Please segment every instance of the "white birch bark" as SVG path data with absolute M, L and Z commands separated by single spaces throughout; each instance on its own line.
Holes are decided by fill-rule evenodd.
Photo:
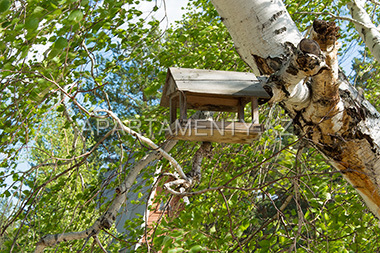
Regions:
M 281 61 L 288 52 L 286 44 L 290 43 L 296 46 L 303 37 L 295 25 L 289 14 L 280 0 L 257 0 L 253 1 L 241 0 L 237 0 L 232 2 L 228 0 L 212 0 L 212 2 L 227 27 L 234 42 L 237 51 L 241 57 L 252 69 L 255 74 L 263 74 L 261 68 L 259 72 L 257 65 L 257 58 L 262 59 L 268 59 L 267 64 L 269 68 L 276 69 Z M 288 81 L 286 99 L 296 107 L 302 104 L 306 104 L 309 99 L 309 90 L 303 81 L 306 75 L 299 75 L 292 78 L 287 77 Z M 285 98 L 282 87 L 278 87 L 272 86 L 272 92 L 276 94 L 271 102 L 278 102 L 280 97 L 284 100 Z
M 366 45 L 374 56 L 376 60 L 380 62 L 380 33 L 378 29 L 372 22 L 370 17 L 364 8 L 366 1 L 362 0 L 354 0 L 347 4 L 353 19 L 359 21 L 354 23 L 355 28 Z
M 336 26 L 330 23 L 315 22 L 313 40 L 317 42 L 324 57 L 318 56 L 319 52 L 313 54 L 326 63 L 325 67 L 321 61 L 319 72 L 314 75 L 304 73 L 305 77 L 309 77 L 310 91 L 306 85 L 300 85 L 299 76 L 294 79 L 285 76 L 292 72 L 298 73 L 304 67 L 298 57 L 305 59 L 310 63 L 312 59 L 309 49 L 303 50 L 300 42 L 301 37 L 281 1 L 275 0 L 240 0 L 231 2 L 227 0 L 211 0 L 222 18 L 236 45 L 238 52 L 251 68 L 259 67 L 260 71 L 270 75 L 272 94 L 272 101 L 280 103 L 293 119 L 295 128 L 299 131 L 299 135 L 304 136 L 328 159 L 334 167 L 341 171 L 344 177 L 353 185 L 363 198 L 368 208 L 380 219 L 380 115 L 371 104 L 367 101 L 350 85 L 345 77 L 339 70 L 337 58 Z M 288 40 L 294 47 L 298 46 L 305 54 L 299 54 L 299 50 L 292 49 L 293 54 L 286 52 L 284 45 Z M 374 36 L 368 32 L 368 38 L 373 48 L 377 47 L 377 41 Z M 358 14 L 360 10 L 356 5 L 354 9 Z M 295 59 L 299 64 L 289 64 Z M 298 94 L 307 94 L 307 98 Z M 252 59 L 252 54 L 259 56 Z M 327 30 L 329 34 L 323 32 Z
M 229 29 L 230 34 L 234 40 L 235 46 L 242 59 L 253 69 L 256 64 L 253 55 L 258 55 L 263 58 L 272 57 L 278 57 L 285 54 L 283 44 L 288 41 L 296 45 L 303 38 L 283 5 L 282 1 L 276 0 L 272 1 L 262 0 L 249 1 L 245 0 L 213 0 L 211 1 L 221 17 L 224 23 Z

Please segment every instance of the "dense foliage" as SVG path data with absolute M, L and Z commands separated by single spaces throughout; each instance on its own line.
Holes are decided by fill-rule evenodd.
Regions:
M 160 144 L 164 142 L 169 113 L 167 109 L 158 106 L 168 67 L 174 66 L 190 68 L 245 71 L 249 70 L 234 49 L 233 42 L 213 7 L 207 0 L 190 0 L 186 16 L 164 31 L 160 25 L 163 21 L 152 18 L 164 6 L 158 1 L 150 1 L 151 11 L 143 12 L 139 1 L 94 0 L 18 1 L 0 0 L 0 101 L 0 167 L 0 252 L 31 252 L 43 235 L 85 230 L 109 207 L 113 189 L 124 180 L 130 166 L 151 150 L 136 139 L 118 130 L 112 131 L 115 124 L 111 119 L 101 119 L 90 117 L 98 109 L 111 109 L 129 126 Z M 112 228 L 101 232 L 98 239 L 108 252 L 117 252 L 121 249 L 134 249 L 138 252 L 216 252 L 273 252 L 297 250 L 303 252 L 377 252 L 380 239 L 378 221 L 366 208 L 353 188 L 311 147 L 302 139 L 293 134 L 285 113 L 281 108 L 260 105 L 261 121 L 267 129 L 258 141 L 248 145 L 214 143 L 211 157 L 204 158 L 202 166 L 202 181 L 191 190 L 195 192 L 221 186 L 221 190 L 211 190 L 188 197 L 191 203 L 171 212 L 158 222 L 145 229 L 143 217 L 127 220 L 122 231 Z M 289 1 L 285 4 L 301 31 L 306 33 L 314 17 L 332 19 L 328 12 L 338 15 L 347 15 L 345 1 Z M 372 61 L 368 51 L 361 45 L 361 51 L 357 53 L 353 73 L 350 77 L 363 90 L 366 98 L 379 108 L 378 64 Z M 142 177 L 146 180 L 134 189 L 137 198 L 128 201 L 136 205 L 147 202 L 147 195 L 142 189 L 153 184 L 154 178 L 159 178 L 158 185 L 162 185 L 168 178 L 156 173 L 159 167 L 163 173 L 174 171 L 166 160 L 160 160 L 144 169 Z M 102 252 L 94 238 L 86 240 L 73 240 L 48 248 L 45 252 Z M 170 153 L 187 171 L 191 166 L 191 160 L 200 143 L 180 141 Z M 350 23 L 337 17 L 333 19 L 341 26 L 342 56 L 359 43 Z M 165 206 L 173 197 L 165 191 L 160 191 L 153 201 Z M 236 115 L 221 113 L 213 116 L 232 120 Z M 378 16 L 376 7 L 370 6 L 376 26 Z

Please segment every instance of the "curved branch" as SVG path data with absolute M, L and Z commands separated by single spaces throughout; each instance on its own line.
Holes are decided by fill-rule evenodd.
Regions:
M 152 148 L 157 151 L 160 152 L 163 157 L 167 159 L 170 163 L 176 170 L 182 178 L 188 181 L 190 180 L 184 173 L 182 168 L 178 162 L 170 155 L 157 145 L 148 138 L 145 137 L 136 132 L 124 125 L 121 121 L 116 115 L 116 114 L 111 111 L 103 109 L 99 110 L 96 111 L 98 112 L 105 112 L 118 123 L 122 130 L 133 136 L 137 138 L 141 141 L 147 144 Z
M 359 0 L 353 0 L 347 4 L 349 8 L 351 15 L 353 19 L 359 21 L 354 23 L 356 29 L 362 39 L 373 55 L 377 61 L 380 61 L 380 33 L 378 29 L 372 22 L 370 17 L 364 8 L 365 1 Z M 359 22 L 365 25 L 358 24 L 358 22 Z

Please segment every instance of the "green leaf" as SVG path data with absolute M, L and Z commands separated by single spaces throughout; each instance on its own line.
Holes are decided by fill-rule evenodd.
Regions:
M 197 253 L 203 250 L 203 247 L 200 245 L 196 245 L 192 247 L 189 252 L 193 253 Z
M 0 13 L 2 13 L 8 10 L 11 4 L 9 0 L 0 0 Z
M 21 52 L 20 59 L 22 59 L 26 57 L 28 55 L 29 51 L 29 47 L 24 47 Z
M 88 5 L 89 1 L 90 0 L 82 0 L 81 3 L 82 6 L 84 6 Z
M 36 15 L 38 17 L 42 17 L 44 15 L 45 9 L 39 6 L 38 6 L 34 9 L 33 14 Z
M 168 250 L 168 253 L 177 253 L 182 252 L 185 250 L 182 248 L 175 248 L 177 249 L 172 249 Z
M 48 56 L 49 59 L 53 58 L 58 55 L 61 51 L 61 50 L 54 48 L 50 51 L 50 52 Z
M 11 193 L 7 190 L 3 193 L 3 197 L 5 194 L 5 198 L 6 196 L 7 198 L 11 196 Z
M 39 24 L 39 19 L 35 17 L 31 17 L 27 19 L 25 23 L 25 29 L 29 31 L 33 31 L 37 29 Z
M 61 37 L 59 38 L 58 38 L 56 42 L 54 44 L 54 48 L 57 49 L 61 49 L 65 48 L 68 44 L 67 40 L 65 38 Z
M 83 18 L 83 14 L 81 10 L 76 10 L 74 11 L 69 15 L 68 20 L 71 21 L 72 21 L 76 23 L 80 22 Z
M 57 112 L 63 112 L 65 109 L 66 108 L 62 105 L 61 105 L 57 108 Z

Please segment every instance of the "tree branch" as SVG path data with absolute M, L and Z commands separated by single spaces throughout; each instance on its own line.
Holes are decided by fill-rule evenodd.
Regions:
M 187 196 L 183 195 L 186 194 L 185 189 L 189 188 L 195 184 L 195 182 L 199 182 L 201 179 L 201 167 L 202 161 L 204 156 L 209 156 L 211 152 L 212 146 L 211 142 L 202 142 L 202 143 L 198 150 L 196 151 L 192 160 L 192 169 L 187 175 L 188 180 L 180 179 L 175 175 L 174 174 L 170 174 L 170 177 L 171 176 L 175 178 L 176 180 L 168 182 L 163 185 L 163 188 L 170 192 L 171 194 L 178 195 L 182 194 L 181 196 L 186 197 L 185 202 L 188 202 Z M 176 191 L 171 188 L 174 186 L 180 186 L 181 184 L 182 188 L 180 188 L 180 192 Z M 168 173 L 165 174 L 169 175 Z
M 106 110 L 99 110 L 96 112 L 106 112 L 110 117 L 114 119 L 123 130 L 152 147 L 155 150 L 145 156 L 130 169 L 126 178 L 115 190 L 116 195 L 108 209 L 102 216 L 98 218 L 90 228 L 80 232 L 71 232 L 45 236 L 40 239 L 36 246 L 35 253 L 43 252 L 44 248 L 55 245 L 63 241 L 82 239 L 90 235 L 91 236 L 97 235 L 100 231 L 111 228 L 122 205 L 125 201 L 128 193 L 142 169 L 146 167 L 151 162 L 162 157 L 167 158 L 181 176 L 187 184 L 191 185 L 192 181 L 184 174 L 180 165 L 168 153 L 174 146 L 177 142 L 177 140 L 169 140 L 161 147 L 159 147 L 149 139 L 142 136 L 124 125 L 121 121 L 113 112 Z M 93 114 L 94 117 L 105 118 L 106 116 L 97 115 Z M 195 117 L 199 117 L 198 112 L 192 116 Z M 109 132 L 115 131 L 113 130 Z
M 99 246 L 104 253 L 107 253 L 106 249 L 104 248 L 99 239 L 97 235 L 93 236 L 93 237 L 95 241 Z
M 277 210 L 276 214 L 274 215 L 270 218 L 265 221 L 258 229 L 242 242 L 242 244 L 245 244 L 252 240 L 257 233 L 261 231 L 266 227 L 273 221 L 276 219 L 278 219 L 284 213 L 282 213 L 285 209 L 290 203 L 293 197 L 294 196 L 290 194 L 283 203 L 280 208 L 278 208 L 275 206 Z M 233 252 L 238 249 L 239 245 L 233 249 L 228 252 Z
M 212 146 L 211 142 L 202 142 L 202 143 L 198 150 L 196 151 L 192 160 L 192 169 L 188 174 L 189 177 L 193 179 L 192 180 L 199 182 L 201 179 L 201 166 L 204 156 L 210 156 L 211 152 Z
M 352 18 L 362 23 L 363 24 L 354 23 L 356 29 L 359 34 L 366 45 L 372 53 L 376 60 L 380 62 L 380 33 L 378 29 L 372 22 L 370 17 L 364 8 L 365 1 L 361 0 L 353 0 L 347 4 L 349 8 Z
M 229 228 L 230 233 L 232 237 L 237 243 L 240 249 L 241 249 L 243 253 L 244 251 L 240 242 L 233 231 L 233 222 L 231 216 L 230 210 L 229 208 L 228 201 L 222 190 L 217 191 L 220 193 L 224 201 L 228 215 L 230 225 Z
M 260 74 L 257 65 L 258 63 L 254 56 L 258 56 L 264 59 L 271 58 L 276 62 L 285 52 L 283 45 L 288 42 L 296 45 L 302 39 L 302 35 L 297 28 L 286 9 L 282 1 L 260 0 L 251 1 L 239 0 L 235 0 L 232 5 L 230 0 L 211 0 L 212 3 L 218 12 L 227 28 L 234 42 L 237 51 L 241 57 L 252 69 L 255 74 Z
M 281 102 L 285 102 L 294 110 L 298 111 L 308 106 L 310 101 L 310 92 L 305 80 L 305 78 L 316 75 L 322 68 L 326 67 L 323 56 L 320 51 L 319 46 L 312 41 L 304 38 L 298 45 L 297 49 L 293 44 L 287 43 L 288 59 L 287 61 L 283 63 L 279 70 L 272 74 L 267 81 L 264 87 L 268 90 L 269 89 L 273 95 L 269 103 Z
M 94 116 L 93 113 L 91 113 L 80 104 L 76 101 L 76 99 L 69 94 L 54 80 L 47 77 L 40 73 L 37 73 L 35 74 L 41 77 L 49 82 L 50 82 L 56 86 L 59 90 L 71 100 L 72 100 L 75 105 L 79 107 L 78 108 L 86 114 L 93 117 Z
M 147 144 L 152 148 L 156 150 L 161 153 L 164 158 L 166 158 L 179 174 L 182 178 L 188 181 L 190 180 L 184 173 L 182 168 L 176 160 L 170 155 L 157 145 L 148 138 L 145 137 L 136 132 L 124 125 L 118 117 L 111 111 L 103 109 L 99 110 L 96 111 L 98 112 L 106 112 L 110 117 L 114 119 L 121 128 L 124 131 L 133 136 L 137 138 L 141 141 Z

